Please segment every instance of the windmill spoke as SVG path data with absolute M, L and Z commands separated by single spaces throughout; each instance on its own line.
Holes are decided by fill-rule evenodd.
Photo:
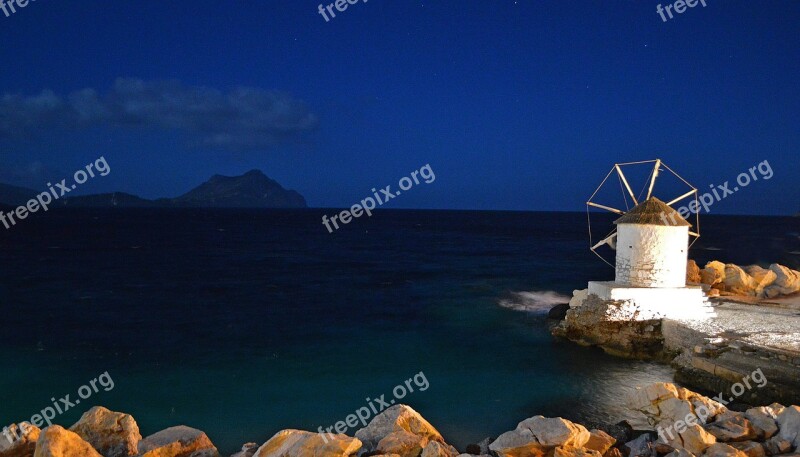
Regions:
M 618 163 L 615 167 L 617 172 L 624 184 L 634 203 L 634 205 L 638 205 L 638 202 L 633 192 Z
M 661 160 L 657 159 L 654 167 L 652 175 L 652 179 L 651 179 L 646 199 L 648 199 L 652 196 L 652 192 L 657 178 L 659 173 L 659 169 L 661 165 Z
M 598 204 L 590 201 L 591 202 L 587 202 L 587 205 L 598 208 L 606 210 L 620 215 L 624 215 L 626 213 L 622 211 L 621 210 L 603 205 Z
M 670 206 L 677 202 L 694 194 L 698 192 L 697 189 L 692 189 L 692 190 L 674 199 L 667 203 L 668 206 Z

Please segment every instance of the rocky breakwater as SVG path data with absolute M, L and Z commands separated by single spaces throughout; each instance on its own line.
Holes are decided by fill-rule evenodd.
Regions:
M 657 457 L 673 448 L 669 453 L 670 457 L 702 456 L 707 457 L 735 457 L 800 456 L 800 406 L 786 406 L 776 403 L 767 406 L 752 408 L 742 411 L 732 411 L 720 403 L 691 391 L 669 384 L 661 383 L 637 389 L 627 402 L 629 408 L 639 412 L 653 430 L 628 445 L 631 450 L 630 457 Z
M 395 405 L 380 414 L 352 437 L 342 434 L 327 434 L 291 429 L 281 430 L 263 444 L 249 443 L 231 457 L 470 457 L 769 457 L 798 457 L 800 449 L 800 407 L 774 404 L 737 413 L 706 397 L 671 384 L 655 384 L 635 391 L 627 401 L 630 408 L 641 416 L 642 430 L 637 431 L 627 422 L 592 429 L 562 418 L 531 417 L 520 422 L 515 429 L 466 447 L 463 453 L 447 443 L 435 427 L 409 406 Z M 143 439 L 132 416 L 97 407 L 84 414 L 80 421 L 68 429 L 55 424 L 42 430 L 30 424 L 8 427 L 19 437 L 11 444 L 0 440 L 0 457 L 219 457 L 219 453 L 204 432 L 184 426 L 172 427 Z
M 741 267 L 734 264 L 726 264 L 719 261 L 711 261 L 701 270 L 694 260 L 689 260 L 687 268 L 687 282 L 703 285 L 709 296 L 729 296 L 752 297 L 763 299 L 773 299 L 785 296 L 789 296 L 800 292 L 800 272 L 778 264 L 772 264 L 767 268 L 755 265 Z

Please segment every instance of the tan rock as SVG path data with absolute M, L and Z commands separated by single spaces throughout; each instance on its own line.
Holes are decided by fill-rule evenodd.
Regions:
M 436 441 L 430 441 L 425 447 L 422 452 L 421 457 L 454 457 L 458 455 L 458 451 L 454 447 L 440 443 Z
M 674 423 L 662 423 L 659 427 L 660 432 L 659 438 L 676 449 L 682 448 L 696 455 L 702 454 L 707 448 L 716 443 L 716 437 L 709 433 L 701 426 L 697 424 L 687 425 L 683 422 L 679 422 L 680 426 Z
M 701 271 L 699 267 L 695 261 L 690 258 L 687 262 L 687 283 L 692 283 L 696 284 L 702 282 L 700 271 Z
M 39 438 L 41 430 L 36 426 L 26 422 L 18 424 L 12 424 L 4 429 L 2 435 L 0 435 L 0 457 L 30 457 L 34 454 L 36 443 Z
M 502 434 L 494 441 L 489 446 L 489 450 L 501 457 L 542 457 L 549 453 L 553 448 L 541 445 L 536 440 L 530 433 L 523 433 L 517 430 L 513 430 Z
M 756 408 L 750 408 L 745 413 L 745 417 L 751 422 L 759 440 L 769 439 L 777 433 L 778 427 L 771 410 L 766 409 L 769 407 L 760 407 Z
M 715 421 L 705 426 L 706 431 L 707 431 L 716 437 L 718 441 L 724 442 L 741 441 L 748 441 L 756 438 L 757 434 L 750 421 L 745 418 L 744 414 L 730 411 L 718 416 Z
M 665 457 L 696 457 L 691 452 L 687 451 L 684 449 L 676 449 L 670 453 L 665 455 Z
M 750 296 L 755 296 L 755 291 L 756 283 L 750 275 L 745 272 L 742 268 L 734 264 L 727 264 L 725 267 L 725 276 L 723 283 L 725 286 L 725 290 L 737 295 Z
M 723 282 L 725 278 L 725 264 L 718 261 L 712 261 L 707 263 L 705 268 L 700 272 L 701 276 L 701 282 L 712 286 Z
M 126 457 L 138 455 L 138 444 L 142 438 L 137 424 L 131 415 L 111 411 L 103 407 L 91 407 L 69 430 L 76 433 L 89 443 L 105 457 Z
M 601 453 L 595 450 L 572 447 L 557 447 L 554 451 L 553 457 L 602 457 Z
M 747 455 L 749 457 L 766 457 L 766 452 L 764 446 L 760 443 L 752 441 L 746 441 L 742 442 L 738 442 L 728 443 L 731 447 L 733 447 Z
M 600 454 L 604 454 L 616 444 L 616 439 L 605 432 L 601 430 L 594 429 L 590 431 L 590 437 L 584 448 L 599 452 Z
M 581 306 L 585 302 L 588 297 L 588 289 L 584 289 L 580 290 L 573 290 L 573 297 L 570 299 L 569 304 L 570 308 L 575 308 Z
M 773 284 L 777 278 L 777 276 L 772 270 L 766 269 L 756 265 L 753 265 L 745 268 L 745 270 L 753 279 L 755 283 L 755 291 L 757 296 L 762 297 L 766 296 L 764 290 Z
M 707 449 L 704 455 L 706 457 L 747 457 L 744 453 L 726 444 L 720 443 L 716 443 Z
M 603 457 L 624 457 L 622 453 L 619 448 L 614 447 L 614 448 L 609 449 L 604 455 L 603 453 Z
M 524 434 L 530 433 L 536 440 L 540 444 L 547 447 L 554 447 L 558 446 L 567 447 L 583 447 L 589 440 L 591 435 L 587 429 L 581 425 L 562 418 L 546 418 L 542 416 L 534 416 L 534 417 L 526 419 L 519 423 L 516 430 Z
M 779 428 L 778 436 L 783 439 L 792 443 L 792 445 L 796 450 L 800 450 L 800 407 L 796 406 L 788 406 L 776 418 Z
M 387 454 L 397 454 L 403 457 L 419 457 L 430 441 L 428 437 L 416 435 L 404 430 L 400 430 L 391 433 L 382 439 L 377 446 L 377 451 Z
M 357 431 L 355 435 L 363 444 L 364 448 L 368 451 L 374 451 L 381 440 L 390 434 L 397 431 L 405 431 L 415 435 L 427 438 L 432 441 L 445 442 L 438 430 L 413 409 L 406 405 L 394 405 L 373 418 L 367 426 Z
M 785 408 L 786 407 L 778 403 L 774 403 L 764 408 L 766 412 L 770 414 L 773 418 L 773 419 L 777 419 L 778 415 L 780 415 L 784 410 Z
M 773 285 L 778 287 L 781 294 L 784 295 L 789 295 L 794 293 L 800 291 L 800 272 L 795 271 L 779 264 L 771 264 L 770 269 L 777 275 Z
M 78 435 L 57 425 L 51 425 L 42 431 L 37 442 L 34 457 L 102 457 L 90 444 L 85 441 Z
M 362 446 L 361 440 L 341 434 L 324 434 L 288 429 L 279 432 L 258 449 L 253 457 L 345 457 L 355 454 Z
M 188 457 L 196 452 L 205 451 L 207 456 L 219 456 L 217 450 L 205 433 L 199 430 L 185 426 L 176 426 L 161 431 L 147 437 L 138 444 L 139 452 L 142 457 Z

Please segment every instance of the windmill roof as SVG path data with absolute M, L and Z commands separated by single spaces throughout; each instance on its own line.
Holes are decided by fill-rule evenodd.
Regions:
M 675 226 L 692 226 L 677 211 L 662 201 L 654 197 L 650 198 L 642 202 L 614 222 L 614 224 L 635 224 L 652 225 Z

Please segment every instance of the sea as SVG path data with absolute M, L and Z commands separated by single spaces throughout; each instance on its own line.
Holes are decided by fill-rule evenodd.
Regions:
M 0 233 L 0 425 L 24 421 L 57 403 L 60 410 L 51 421 L 69 427 L 93 404 L 132 414 L 145 436 L 178 424 L 203 429 L 224 454 L 234 453 L 246 442 L 262 443 L 281 429 L 324 430 L 367 408 L 370 417 L 391 401 L 410 405 L 438 428 L 448 441 L 460 448 L 514 428 L 519 421 L 535 415 L 559 416 L 587 423 L 609 423 L 626 418 L 623 397 L 637 386 L 673 379 L 667 365 L 614 358 L 599 350 L 552 339 L 546 312 L 554 305 L 568 301 L 573 290 L 585 288 L 588 280 L 613 280 L 613 270 L 590 252 L 585 213 L 381 210 L 329 234 L 320 219 L 331 210 L 75 209 L 39 213 Z M 689 252 L 701 264 L 713 259 L 742 264 L 777 262 L 800 269 L 800 218 L 709 216 L 703 218 L 702 235 Z M 345 428 L 352 436 L 360 425 Z

